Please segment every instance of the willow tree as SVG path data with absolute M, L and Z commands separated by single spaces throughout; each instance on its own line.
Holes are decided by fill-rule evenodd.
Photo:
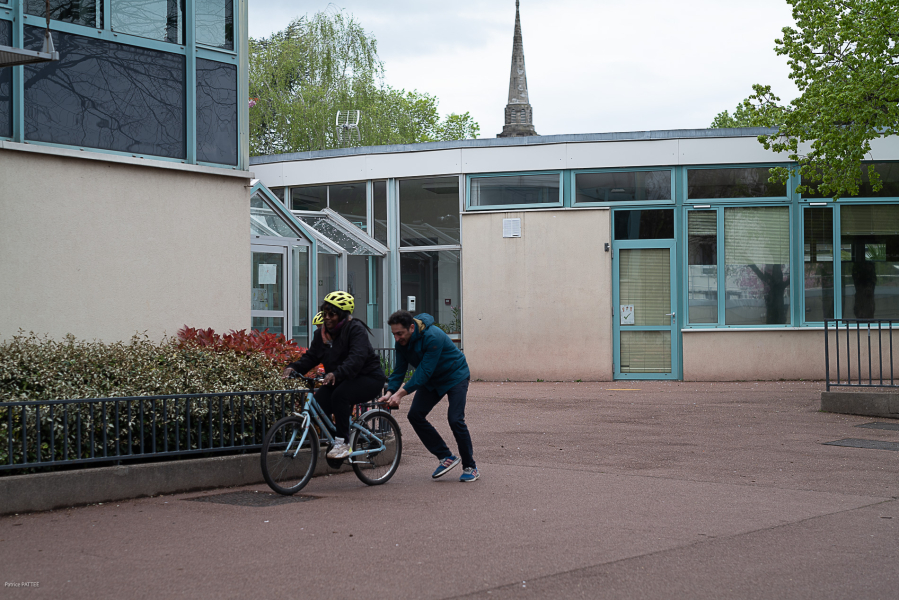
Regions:
M 796 27 L 784 27 L 782 38 L 775 40 L 775 53 L 787 57 L 793 80 L 802 94 L 784 106 L 768 85 L 754 85 L 752 93 L 731 116 L 725 111 L 717 116 L 712 126 L 743 126 L 758 125 L 776 127 L 778 132 L 758 137 L 764 148 L 786 153 L 798 166 L 803 182 L 797 191 L 807 192 L 814 188 L 823 195 L 835 198 L 857 194 L 862 180 L 862 161 L 869 157 L 873 139 L 899 134 L 899 0 L 789 0 Z M 882 189 L 882 181 L 872 165 L 866 173 L 874 190 Z M 786 183 L 790 168 L 772 169 L 772 177 Z
M 440 121 L 437 98 L 425 93 L 393 89 L 384 83 L 384 64 L 378 57 L 376 40 L 352 17 L 339 12 L 322 12 L 296 19 L 285 29 L 267 38 L 250 39 L 250 148 L 253 155 L 283 153 L 334 148 L 349 145 L 381 145 L 476 137 L 480 127 L 468 114 L 448 116 L 444 121 Z M 358 139 L 348 141 L 338 139 L 336 121 L 337 111 L 361 110 Z

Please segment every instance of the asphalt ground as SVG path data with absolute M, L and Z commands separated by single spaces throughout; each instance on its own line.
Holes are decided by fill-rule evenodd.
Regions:
M 848 437 L 899 443 L 899 431 L 856 427 L 880 419 L 819 413 L 821 382 L 717 383 L 647 382 L 556 383 L 475 383 L 470 388 L 467 417 L 482 478 L 475 483 L 459 483 L 460 468 L 439 480 L 429 478 L 437 463 L 418 442 L 401 409 L 405 453 L 398 474 L 387 485 L 366 488 L 351 472 L 313 479 L 301 493 L 312 500 L 278 504 L 264 484 L 0 518 L 0 570 L 5 598 L 185 597 L 248 598 L 660 598 L 896 599 L 899 592 L 899 451 L 822 445 Z M 235 491 L 250 491 L 257 507 L 209 502 Z M 448 440 L 444 403 L 431 415 Z

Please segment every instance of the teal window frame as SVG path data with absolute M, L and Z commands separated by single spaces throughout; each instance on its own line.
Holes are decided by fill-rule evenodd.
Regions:
M 805 319 L 806 309 L 806 300 L 804 276 L 805 233 L 804 232 L 806 209 L 813 208 L 825 208 L 831 210 L 833 227 L 831 234 L 832 251 L 834 264 L 833 269 L 834 317 L 837 318 L 842 312 L 842 303 L 840 270 L 842 261 L 837 258 L 840 254 L 840 239 L 839 210 L 835 203 L 809 199 L 810 201 L 798 204 L 798 224 L 796 231 L 799 240 L 798 247 L 798 255 L 802 267 L 801 284 L 799 291 L 801 298 L 801 305 L 799 311 L 799 322 L 801 327 L 823 327 L 825 321 L 809 321 Z
M 570 206 L 573 208 L 592 207 L 645 206 L 654 205 L 676 205 L 676 185 L 675 168 L 668 166 L 660 166 L 658 167 L 623 168 L 591 169 L 568 170 L 568 188 L 570 192 Z M 671 178 L 671 198 L 667 200 L 635 200 L 600 202 L 577 202 L 577 195 L 576 176 L 580 174 L 613 173 L 646 172 L 653 171 L 669 171 Z
M 175 44 L 112 31 L 110 17 L 112 0 L 101 0 L 103 4 L 103 29 L 53 20 L 50 21 L 50 29 L 84 37 L 185 56 L 185 124 L 186 158 L 175 158 L 30 140 L 25 139 L 24 82 L 24 66 L 13 66 L 12 101 L 12 136 L 0 139 L 42 147 L 70 149 L 122 157 L 128 157 L 242 171 L 248 169 L 249 161 L 247 136 L 249 116 L 248 104 L 240 100 L 248 97 L 248 56 L 242 56 L 240 50 L 246 46 L 239 41 L 247 34 L 247 0 L 233 0 L 234 51 L 197 44 L 194 26 L 195 20 L 195 0 L 185 0 L 185 44 Z M 196 89 L 197 85 L 196 58 L 234 65 L 237 69 L 237 165 L 197 161 L 196 107 Z M 0 19 L 12 22 L 13 47 L 22 48 L 24 36 L 24 25 L 46 29 L 46 18 L 25 14 L 23 0 L 9 0 L 0 10 Z
M 465 189 L 465 210 L 473 212 L 482 211 L 510 210 L 560 208 L 565 207 L 566 190 L 565 181 L 565 170 L 549 170 L 547 171 L 511 172 L 493 173 L 483 173 L 466 176 Z M 528 204 L 471 206 L 471 183 L 473 179 L 539 175 L 552 175 L 557 174 L 559 178 L 559 198 L 557 202 L 549 203 Z
M 843 198 L 838 201 L 815 199 L 808 199 L 800 204 L 800 210 L 823 201 L 833 211 L 834 293 L 834 319 L 855 318 L 855 316 L 843 314 L 842 291 L 843 283 L 842 262 L 842 234 L 841 213 L 842 207 L 857 205 L 899 205 L 899 197 L 893 198 L 852 197 L 851 201 Z M 802 289 L 802 298 L 801 313 L 803 318 L 802 326 L 823 327 L 823 321 L 812 321 L 808 322 L 804 321 L 805 305 L 804 283 Z M 802 260 L 804 260 L 804 238 L 799 245 L 798 251 Z M 804 210 L 802 216 L 804 219 Z
M 799 318 L 798 311 L 804 311 L 804 292 L 797 292 L 797 286 L 804 288 L 804 283 L 797 267 L 804 260 L 803 256 L 796 257 L 803 250 L 801 229 L 797 230 L 801 225 L 794 206 L 782 201 L 773 203 L 769 201 L 754 199 L 757 201 L 720 202 L 716 205 L 703 201 L 684 201 L 684 217 L 681 221 L 678 240 L 681 246 L 681 270 L 683 274 L 681 299 L 684 315 L 683 328 L 692 330 L 699 329 L 777 329 L 796 328 Z M 730 325 L 726 324 L 726 280 L 725 257 L 724 210 L 728 208 L 773 208 L 776 207 L 787 207 L 789 217 L 790 247 L 790 319 L 788 323 L 780 324 L 746 324 Z M 691 323 L 689 311 L 689 213 L 694 211 L 716 211 L 717 269 L 718 298 L 717 303 L 717 323 Z
M 689 185 L 689 171 L 736 169 L 751 169 L 783 167 L 795 167 L 795 164 L 787 163 L 767 163 L 759 164 L 743 163 L 741 164 L 724 164 L 711 166 L 707 165 L 687 166 L 683 167 L 684 175 L 681 182 L 680 196 L 685 206 L 700 204 L 743 204 L 760 202 L 765 204 L 780 203 L 789 203 L 793 201 L 796 195 L 794 191 L 798 183 L 794 184 L 794 177 L 790 178 L 786 185 L 786 194 L 782 196 L 776 196 L 759 198 L 755 197 L 719 198 L 692 199 L 688 197 Z

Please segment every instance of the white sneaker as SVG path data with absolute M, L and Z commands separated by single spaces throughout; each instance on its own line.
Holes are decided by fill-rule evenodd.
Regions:
M 351 452 L 350 447 L 345 443 L 343 438 L 335 438 L 335 444 L 327 454 L 326 457 L 334 459 L 345 459 Z

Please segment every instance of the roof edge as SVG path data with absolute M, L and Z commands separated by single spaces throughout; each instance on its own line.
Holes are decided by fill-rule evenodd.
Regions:
M 759 135 L 775 133 L 775 128 L 753 127 L 745 128 L 689 129 L 646 131 L 553 135 L 501 138 L 490 138 L 376 146 L 357 147 L 250 157 L 250 165 L 255 165 L 352 156 L 447 150 L 469 148 L 528 146 L 569 143 L 623 141 L 646 141 L 680 139 L 724 138 L 733 137 L 755 137 Z

